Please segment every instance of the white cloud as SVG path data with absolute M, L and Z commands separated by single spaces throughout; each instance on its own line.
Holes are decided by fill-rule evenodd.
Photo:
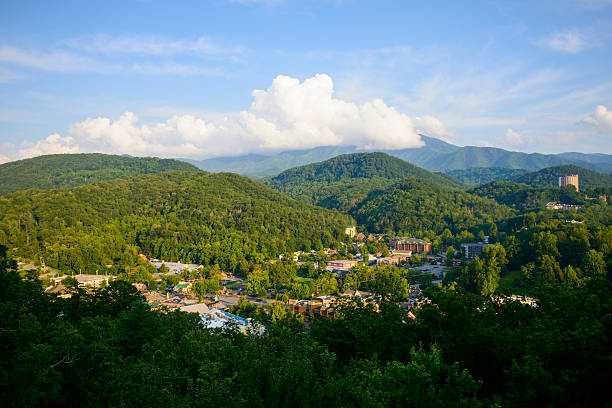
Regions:
M 604 105 L 600 105 L 596 107 L 595 112 L 591 115 L 583 119 L 583 122 L 593 125 L 603 132 L 612 131 L 612 111 L 608 110 Z
M 71 39 L 64 42 L 67 46 L 75 49 L 92 53 L 115 54 L 131 54 L 152 55 L 156 56 L 189 53 L 208 55 L 229 54 L 237 54 L 243 51 L 243 47 L 225 47 L 206 37 L 201 37 L 194 39 L 169 39 L 157 36 L 139 36 L 135 37 L 123 36 L 112 36 L 105 34 L 99 34 L 92 38 L 81 38 Z
M 482 147 L 494 147 L 490 142 L 483 140 L 479 140 L 475 142 L 475 146 Z
M 452 133 L 447 128 L 440 120 L 435 117 L 428 115 L 420 117 L 415 117 L 414 120 L 416 129 L 418 133 L 437 138 L 444 139 L 448 141 L 449 137 Z
M 74 139 L 71 136 L 63 137 L 56 133 L 46 137 L 45 139 L 40 140 L 35 143 L 29 142 L 24 142 L 22 145 L 23 148 L 19 150 L 19 158 L 28 158 L 48 154 L 71 153 L 76 153 L 80 151 L 80 147 L 76 144 Z
M 519 133 L 510 128 L 508 128 L 501 139 L 504 144 L 514 146 L 522 145 L 524 143 L 523 139 Z
M 569 53 L 578 53 L 588 46 L 583 34 L 576 30 L 572 30 L 568 31 L 555 33 L 551 36 L 541 41 L 540 44 L 557 51 Z
M 427 128 L 429 132 L 445 132 L 445 127 L 438 119 L 428 116 L 414 119 L 385 104 L 380 98 L 358 104 L 335 98 L 332 79 L 326 75 L 317 75 L 301 82 L 297 79 L 285 76 L 277 76 L 267 90 L 253 90 L 253 102 L 248 110 L 207 121 L 192 115 L 176 115 L 166 121 L 152 124 L 141 124 L 134 113 L 126 112 L 116 121 L 106 118 L 89 118 L 70 127 L 69 132 L 70 136 L 62 139 L 56 134 L 28 148 L 27 155 L 38 150 L 43 155 L 45 146 L 55 153 L 60 143 L 69 151 L 100 151 L 110 153 L 127 153 L 135 155 L 156 155 L 168 157 L 192 157 L 199 158 L 223 155 L 237 155 L 256 151 L 260 152 L 307 148 L 323 145 L 354 145 L 366 149 L 396 149 L 423 146 L 422 141 L 415 128 L 415 122 L 421 130 Z
M 0 154 L 0 164 L 1 164 L 11 161 L 10 158 L 2 154 Z
M 0 67 L 0 83 L 10 83 L 23 78 L 23 76 L 21 75 L 6 69 L 2 67 Z
M 107 73 L 119 70 L 118 65 L 107 64 L 85 57 L 62 51 L 55 51 L 43 53 L 26 51 L 12 46 L 0 46 L 0 62 L 28 67 L 48 71 L 55 71 L 64 73 L 85 72 Z
M 192 76 L 196 75 L 209 76 L 228 76 L 222 70 L 214 68 L 209 68 L 191 65 L 168 63 L 164 64 L 142 63 L 132 64 L 132 70 L 137 73 L 157 75 L 169 75 Z

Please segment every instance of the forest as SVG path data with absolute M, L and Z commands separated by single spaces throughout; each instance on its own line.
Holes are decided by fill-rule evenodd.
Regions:
M 611 372 L 610 346 L 612 301 L 608 279 L 595 269 L 575 281 L 538 283 L 532 294 L 537 300 L 537 308 L 505 295 L 492 297 L 470 292 L 457 284 L 431 287 L 425 291 L 427 301 L 413 311 L 415 319 L 408 319 L 395 302 L 382 300 L 377 310 L 352 299 L 338 306 L 338 319 L 314 318 L 308 327 L 289 313 L 264 314 L 259 318 L 266 327 L 265 334 L 244 333 L 231 329 L 205 329 L 197 314 L 151 310 L 132 285 L 120 280 L 91 293 L 74 287 L 70 299 L 45 294 L 36 275 L 20 275 L 16 270 L 16 262 L 7 256 L 6 247 L 0 246 L 0 377 L 0 396 L 5 406 L 26 407 L 67 406 L 146 406 L 191 407 L 210 405 L 240 407 L 332 406 L 347 407 L 521 407 L 544 406 L 567 407 L 603 407 L 610 402 L 606 390 Z
M 225 271 L 234 271 L 242 259 L 254 264 L 300 249 L 310 249 L 313 245 L 334 246 L 343 236 L 344 226 L 354 223 L 349 216 L 293 200 L 259 183 L 231 173 L 208 174 L 201 172 L 165 172 L 156 174 L 100 182 L 71 189 L 47 190 L 32 190 L 0 196 L 0 243 L 17 249 L 12 255 L 40 261 L 39 257 L 50 267 L 66 272 L 100 272 L 120 262 L 127 248 L 136 247 L 149 257 L 207 265 L 219 264 Z
M 40 189 L 70 188 L 103 180 L 157 173 L 171 170 L 194 171 L 200 171 L 196 166 L 177 160 L 146 157 L 133 157 L 92 153 L 90 154 L 58 154 L 42 156 L 0 164 L 0 195 L 33 188 Z

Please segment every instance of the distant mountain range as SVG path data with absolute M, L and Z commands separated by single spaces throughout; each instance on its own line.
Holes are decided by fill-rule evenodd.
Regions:
M 464 183 L 472 186 L 476 186 L 486 184 L 492 181 L 512 181 L 526 184 L 535 187 L 557 187 L 559 176 L 574 174 L 579 174 L 579 187 L 592 187 L 597 186 L 608 187 L 612 187 L 612 174 L 608 174 L 599 172 L 574 165 L 562 165 L 545 168 L 537 171 L 532 171 L 521 169 L 513 169 L 494 167 L 477 167 L 461 170 L 452 170 L 447 173 Z
M 396 150 L 381 150 L 384 152 L 431 171 L 448 171 L 478 167 L 495 167 L 513 169 L 538 170 L 549 167 L 571 164 L 605 173 L 612 173 L 612 155 L 575 153 L 549 154 L 514 152 L 498 148 L 469 146 L 460 147 L 432 137 L 422 136 L 425 147 Z M 250 155 L 234 157 L 225 157 L 203 160 L 182 159 L 204 170 L 213 172 L 226 171 L 242 174 L 256 179 L 274 175 L 293 167 L 323 161 L 341 154 L 363 152 L 353 146 L 322 146 L 311 149 L 288 151 L 272 155 Z

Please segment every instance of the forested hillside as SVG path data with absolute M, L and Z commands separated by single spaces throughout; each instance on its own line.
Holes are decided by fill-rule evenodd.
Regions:
M 20 192 L 0 197 L 0 243 L 19 249 L 16 254 L 35 259 L 41 256 L 47 265 L 67 271 L 92 271 L 119 262 L 126 247 L 135 246 L 148 256 L 162 259 L 205 264 L 218 263 L 224 270 L 233 271 L 244 257 L 250 262 L 257 262 L 299 249 L 308 249 L 315 244 L 329 246 L 342 236 L 345 225 L 354 221 L 348 216 L 295 201 L 261 184 L 240 176 L 226 173 L 208 174 L 200 172 L 166 172 L 158 174 L 111 180 L 70 189 Z
M 397 158 L 384 153 L 358 153 L 341 155 L 325 161 L 295 168 L 289 169 L 265 182 L 270 186 L 281 191 L 289 192 L 300 186 L 304 187 L 312 185 L 333 183 L 358 179 L 372 179 L 376 178 L 396 180 L 412 176 L 421 178 L 440 185 L 459 188 L 464 186 L 459 181 L 445 174 L 433 173 Z
M 417 178 L 408 178 L 399 182 L 386 190 L 373 193 L 370 197 L 355 208 L 351 213 L 358 223 L 365 225 L 369 231 L 389 232 L 403 235 L 432 238 L 443 233 L 446 228 L 453 234 L 479 226 L 486 226 L 498 220 L 512 215 L 512 210 L 489 199 L 483 198 L 458 190 L 445 188 Z
M 584 187 L 595 186 L 612 187 L 612 174 L 607 174 L 601 173 L 574 165 L 561 165 L 563 166 L 550 167 L 534 172 L 530 172 L 514 179 L 514 181 L 530 185 L 534 187 L 557 187 L 559 177 L 568 175 L 579 174 L 579 184 L 580 188 Z
M 69 188 L 115 178 L 157 173 L 170 170 L 199 171 L 196 166 L 177 160 L 169 159 L 133 157 L 93 153 L 91 154 L 59 154 L 42 156 L 7 163 L 0 165 L 0 195 L 32 188 L 42 189 Z
M 496 167 L 473 167 L 473 168 L 453 170 L 446 171 L 448 174 L 464 183 L 472 186 L 476 186 L 488 183 L 492 181 L 500 180 L 501 181 L 513 181 L 529 172 L 528 170 L 522 169 L 515 169 Z
M 558 188 L 539 188 L 520 183 L 508 181 L 495 181 L 480 186 L 468 191 L 471 193 L 479 196 L 493 199 L 499 203 L 513 208 L 521 212 L 544 209 L 547 202 L 561 202 L 566 204 L 583 205 L 586 203 L 582 195 L 578 193 L 572 187 Z

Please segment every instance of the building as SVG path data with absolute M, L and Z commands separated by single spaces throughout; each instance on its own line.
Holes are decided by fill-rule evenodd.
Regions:
M 579 192 L 579 177 L 578 173 L 573 175 L 559 176 L 559 187 L 563 187 L 566 186 L 571 185 L 575 186 L 577 192 L 578 190 Z
M 472 259 L 481 255 L 484 250 L 489 244 L 484 242 L 482 243 L 465 243 L 461 244 L 461 250 L 465 258 Z
M 107 282 L 108 283 L 110 276 L 106 275 L 96 275 L 80 274 L 73 277 L 78 281 L 79 287 L 87 287 L 96 288 L 100 287 L 103 282 Z
M 393 250 L 401 252 L 410 252 L 419 254 L 424 253 L 432 253 L 432 243 L 420 239 L 412 238 L 407 238 L 399 237 L 391 240 L 390 243 L 393 249 Z
M 354 227 L 352 224 L 351 226 L 347 226 L 345 229 L 345 234 L 350 236 L 351 238 L 355 236 L 357 234 L 355 225 Z
M 546 204 L 546 209 L 553 210 L 579 210 L 580 206 L 571 204 L 567 204 L 555 202 L 550 202 Z
M 355 260 L 335 260 L 333 261 L 329 261 L 327 264 L 327 269 L 331 271 L 340 269 L 341 270 L 348 270 L 357 265 L 359 261 Z

